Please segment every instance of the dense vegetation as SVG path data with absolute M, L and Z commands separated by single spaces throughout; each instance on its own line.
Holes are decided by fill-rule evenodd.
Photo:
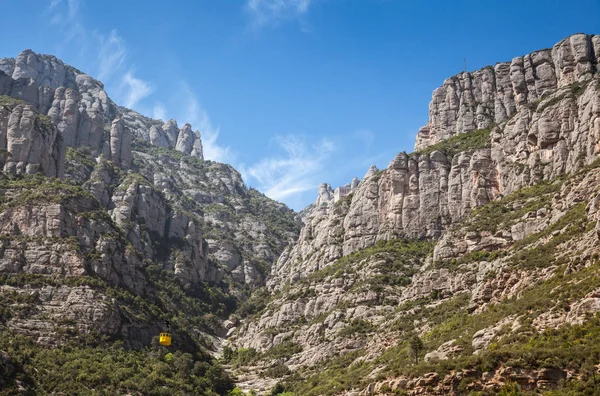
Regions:
M 376 283 L 389 284 L 394 285 L 410 283 L 410 278 L 415 272 L 419 263 L 433 251 L 434 242 L 425 240 L 421 241 L 391 239 L 393 240 L 381 240 L 372 246 L 347 255 L 337 260 L 332 264 L 324 268 L 313 273 L 309 277 L 309 281 L 319 281 L 329 277 L 337 278 L 343 275 L 356 271 L 355 265 L 361 261 L 368 258 L 381 258 L 382 260 L 378 265 L 377 269 L 380 270 L 380 276 L 369 280 Z
M 18 390 L 19 386 L 24 386 L 30 394 L 106 395 L 137 393 L 159 395 L 223 395 L 233 388 L 232 380 L 208 355 L 184 353 L 157 346 L 148 347 L 141 350 L 126 350 L 118 343 L 110 343 L 100 338 L 88 337 L 86 341 L 92 343 L 88 344 L 83 340 L 68 343 L 60 347 L 50 348 L 38 344 L 27 337 L 4 331 L 0 333 L 0 350 L 8 353 L 9 358 L 0 354 L 0 372 L 2 376 L 0 388 L 3 394 L 22 394 Z
M 493 126 L 484 129 L 480 129 L 456 135 L 418 151 L 421 154 L 430 154 L 435 151 L 439 151 L 443 153 L 448 157 L 452 157 L 457 154 L 462 152 L 491 147 L 491 143 L 490 134 Z

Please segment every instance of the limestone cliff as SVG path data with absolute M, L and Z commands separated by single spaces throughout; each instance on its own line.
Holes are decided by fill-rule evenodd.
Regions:
M 540 51 L 471 73 L 462 73 L 445 81 L 442 87 L 435 90 L 430 105 L 430 118 L 426 126 L 419 130 L 414 154 L 399 153 L 383 171 L 374 173 L 362 180 L 346 209 L 316 206 L 306 218 L 306 224 L 296 245 L 288 248 L 272 271 L 272 287 L 325 266 L 342 256 L 372 245 L 377 241 L 395 238 L 439 238 L 449 226 L 461 220 L 475 208 L 529 185 L 570 173 L 594 161 L 599 152 L 600 130 L 600 93 L 597 71 L 600 37 L 577 34 L 559 42 L 552 49 Z
M 256 293 L 248 304 L 251 316 L 230 325 L 231 362 L 237 368 L 243 387 L 268 393 L 272 388 L 307 395 L 334 394 L 358 395 L 499 393 L 516 383 L 521 390 L 561 387 L 566 393 L 588 378 L 584 366 L 592 344 L 570 333 L 593 331 L 599 322 L 591 317 L 599 311 L 598 296 L 598 195 L 600 191 L 598 164 L 600 133 L 600 75 L 598 71 L 600 37 L 576 34 L 550 48 L 471 73 L 462 73 L 445 81 L 433 94 L 428 124 L 419 130 L 414 153 L 399 153 L 383 171 L 369 171 L 351 195 L 334 203 L 329 185 L 320 186 L 317 202 L 308 209 L 298 241 L 284 251 L 272 269 L 267 291 Z M 561 363 L 562 350 L 578 362 L 574 366 Z M 565 339 L 587 345 L 582 349 L 565 344 Z
M 53 57 L 25 50 L 15 58 L 0 59 L 0 237 L 0 276 L 2 283 L 0 297 L 36 295 L 24 311 L 13 305 L 0 315 L 0 328 L 28 335 L 41 342 L 62 344 L 66 339 L 61 336 L 66 331 L 84 336 L 97 333 L 124 340 L 127 346 L 149 345 L 159 329 L 161 318 L 174 317 L 173 326 L 182 345 L 212 347 L 212 337 L 223 332 L 219 320 L 205 319 L 205 313 L 223 318 L 234 309 L 238 298 L 243 298 L 264 282 L 270 266 L 289 239 L 296 237 L 298 228 L 293 211 L 245 185 L 239 173 L 229 165 L 204 160 L 200 133 L 187 124 L 180 128 L 176 122 L 150 119 L 114 103 L 105 92 L 102 83 Z

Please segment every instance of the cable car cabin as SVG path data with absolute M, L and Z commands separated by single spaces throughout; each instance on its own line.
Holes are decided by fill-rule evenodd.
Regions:
M 171 344 L 171 334 L 167 332 L 161 332 L 159 338 L 160 345 L 166 346 L 170 346 Z

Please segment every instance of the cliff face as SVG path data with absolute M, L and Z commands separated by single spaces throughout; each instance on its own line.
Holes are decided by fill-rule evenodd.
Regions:
M 38 113 L 35 107 L 12 99 L 5 96 L 0 102 L 0 151 L 2 155 L 0 162 L 4 172 L 11 175 L 34 174 L 40 172 L 51 177 L 64 177 L 64 171 L 65 149 L 61 134 L 50 122 L 48 118 Z
M 1 298 L 17 294 L 37 296 L 23 313 L 16 304 L 0 315 L 0 327 L 27 334 L 44 343 L 63 343 L 65 330 L 83 335 L 99 333 L 122 339 L 130 346 L 148 345 L 159 330 L 160 318 L 181 317 L 172 323 L 181 343 L 198 346 L 213 343 L 208 335 L 222 334 L 219 321 L 204 320 L 203 314 L 223 316 L 235 308 L 236 301 L 264 282 L 270 266 L 290 238 L 295 238 L 299 229 L 293 211 L 254 190 L 246 188 L 239 173 L 230 166 L 204 160 L 200 133 L 187 124 L 180 128 L 174 120 L 164 121 L 147 118 L 132 110 L 117 106 L 106 94 L 102 83 L 53 57 L 26 50 L 14 58 L 0 58 L 0 237 L 2 244 L 0 255 Z M 183 286 L 184 296 L 174 297 Z
M 525 108 L 562 88 L 589 81 L 597 71 L 598 58 L 600 53 L 600 37 L 577 34 L 558 42 L 552 49 L 540 50 L 524 56 L 515 58 L 510 62 L 503 62 L 472 73 L 463 73 L 445 80 L 441 88 L 434 90 L 429 108 L 430 116 L 428 123 L 418 131 L 414 150 L 418 150 L 459 134 L 486 128 L 493 124 L 500 125 Z
M 297 244 L 283 254 L 272 272 L 271 287 L 325 266 L 340 257 L 372 245 L 377 241 L 398 238 L 440 237 L 449 226 L 461 220 L 475 208 L 529 185 L 575 171 L 597 158 L 600 135 L 600 100 L 596 74 L 600 45 L 600 37 L 578 34 L 561 41 L 550 50 L 543 50 L 472 73 L 463 73 L 446 80 L 442 86 L 433 92 L 428 124 L 419 130 L 415 146 L 417 151 L 411 154 L 400 153 L 390 163 L 386 169 L 362 180 L 347 209 L 318 206 L 307 216 L 306 225 Z
M 317 201 L 307 209 L 298 241 L 282 252 L 267 281 L 268 292 L 253 296 L 254 305 L 261 308 L 230 330 L 232 348 L 252 348 L 258 351 L 250 367 L 244 368 L 239 350 L 232 361 L 240 367 L 242 386 L 267 391 L 276 384 L 297 394 L 318 395 L 337 389 L 339 394 L 362 395 L 408 392 L 412 394 L 465 394 L 471 391 L 498 392 L 511 381 L 517 381 L 522 390 L 559 386 L 570 368 L 558 362 L 545 366 L 534 357 L 526 367 L 519 364 L 543 342 L 552 359 L 560 354 L 556 348 L 570 348 L 543 331 L 556 328 L 556 337 L 564 337 L 572 326 L 597 326 L 583 319 L 598 312 L 597 292 L 600 284 L 589 277 L 598 272 L 598 160 L 600 136 L 600 110 L 599 37 L 577 33 L 552 47 L 477 71 L 452 77 L 433 93 L 428 124 L 419 130 L 414 153 L 399 153 L 383 171 L 369 171 L 350 196 L 335 201 L 327 185 L 320 187 Z M 571 349 L 579 370 L 583 370 L 583 356 Z M 419 336 L 423 343 L 415 353 L 410 340 Z M 579 285 L 569 299 L 566 294 L 575 284 Z M 288 369 L 295 375 L 277 375 Z
M 161 120 L 153 120 L 131 110 L 117 106 L 107 95 L 102 83 L 68 65 L 53 56 L 36 54 L 30 50 L 25 50 L 14 59 L 8 58 L 0 59 L 0 94 L 22 100 L 36 108 L 40 114 L 48 115 L 63 137 L 65 147 L 85 146 L 90 148 L 94 157 L 102 154 L 104 158 L 120 162 L 123 154 L 123 165 L 127 168 L 127 157 L 132 155 L 127 148 L 127 141 L 139 139 L 160 147 L 171 148 L 184 154 L 204 159 L 199 131 L 193 132 L 189 123 L 179 130 L 175 121 L 171 120 L 165 123 Z M 111 123 L 116 119 L 123 119 L 114 132 Z

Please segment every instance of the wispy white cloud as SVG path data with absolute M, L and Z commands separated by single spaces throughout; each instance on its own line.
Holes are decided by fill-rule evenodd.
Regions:
M 312 0 L 247 0 L 246 5 L 246 9 L 253 18 L 253 23 L 258 27 L 270 24 L 278 24 L 285 20 L 295 19 L 300 18 L 307 13 L 312 3 Z
M 98 79 L 102 81 L 111 77 L 115 73 L 119 71 L 123 66 L 125 62 L 127 52 L 124 40 L 118 35 L 116 30 L 112 30 L 108 36 L 96 33 L 93 35 L 99 44 L 98 51 L 99 70 L 98 71 Z
M 74 42 L 82 50 L 86 49 L 86 44 L 87 37 L 86 30 L 80 22 L 78 15 L 80 7 L 80 0 L 52 0 L 47 10 L 50 24 L 56 27 L 63 35 L 62 43 L 58 44 L 59 50 L 70 45 Z
M 68 13 L 69 19 L 74 19 L 78 14 L 79 9 L 81 4 L 81 0 L 67 0 L 68 8 Z
M 156 102 L 153 108 L 152 115 L 153 118 L 158 119 L 165 121 L 167 121 L 167 110 L 165 106 L 161 103 L 160 102 Z
M 107 34 L 96 31 L 91 32 L 86 29 L 82 22 L 81 10 L 83 5 L 82 0 L 51 0 L 48 7 L 47 12 L 50 16 L 50 24 L 56 27 L 62 34 L 62 42 L 58 44 L 58 52 L 75 47 L 79 49 L 78 58 L 78 67 L 85 70 L 104 83 L 108 91 L 115 95 L 113 98 L 116 102 L 132 108 L 136 106 L 153 91 L 152 84 L 137 77 L 133 71 L 134 66 L 128 59 L 128 49 L 124 40 L 114 28 Z
M 259 162 L 250 166 L 241 166 L 243 176 L 247 179 L 258 182 L 258 188 L 271 198 L 278 200 L 285 200 L 296 194 L 309 190 L 315 190 L 322 181 L 318 179 L 320 174 L 323 170 L 328 159 L 335 150 L 335 145 L 331 140 L 323 139 L 315 144 L 309 144 L 307 138 L 299 135 L 288 135 L 284 136 L 277 136 L 274 141 L 283 153 L 273 157 L 263 159 Z
M 369 151 L 374 141 L 374 132 L 369 129 L 359 129 L 355 131 L 354 132 L 354 137 L 361 141 L 362 145 L 367 152 Z
M 148 96 L 152 91 L 152 87 L 146 82 L 140 79 L 133 76 L 132 72 L 127 72 L 122 78 L 122 82 L 125 89 L 124 103 L 126 107 L 130 108 L 134 108 L 139 101 L 144 98 Z

